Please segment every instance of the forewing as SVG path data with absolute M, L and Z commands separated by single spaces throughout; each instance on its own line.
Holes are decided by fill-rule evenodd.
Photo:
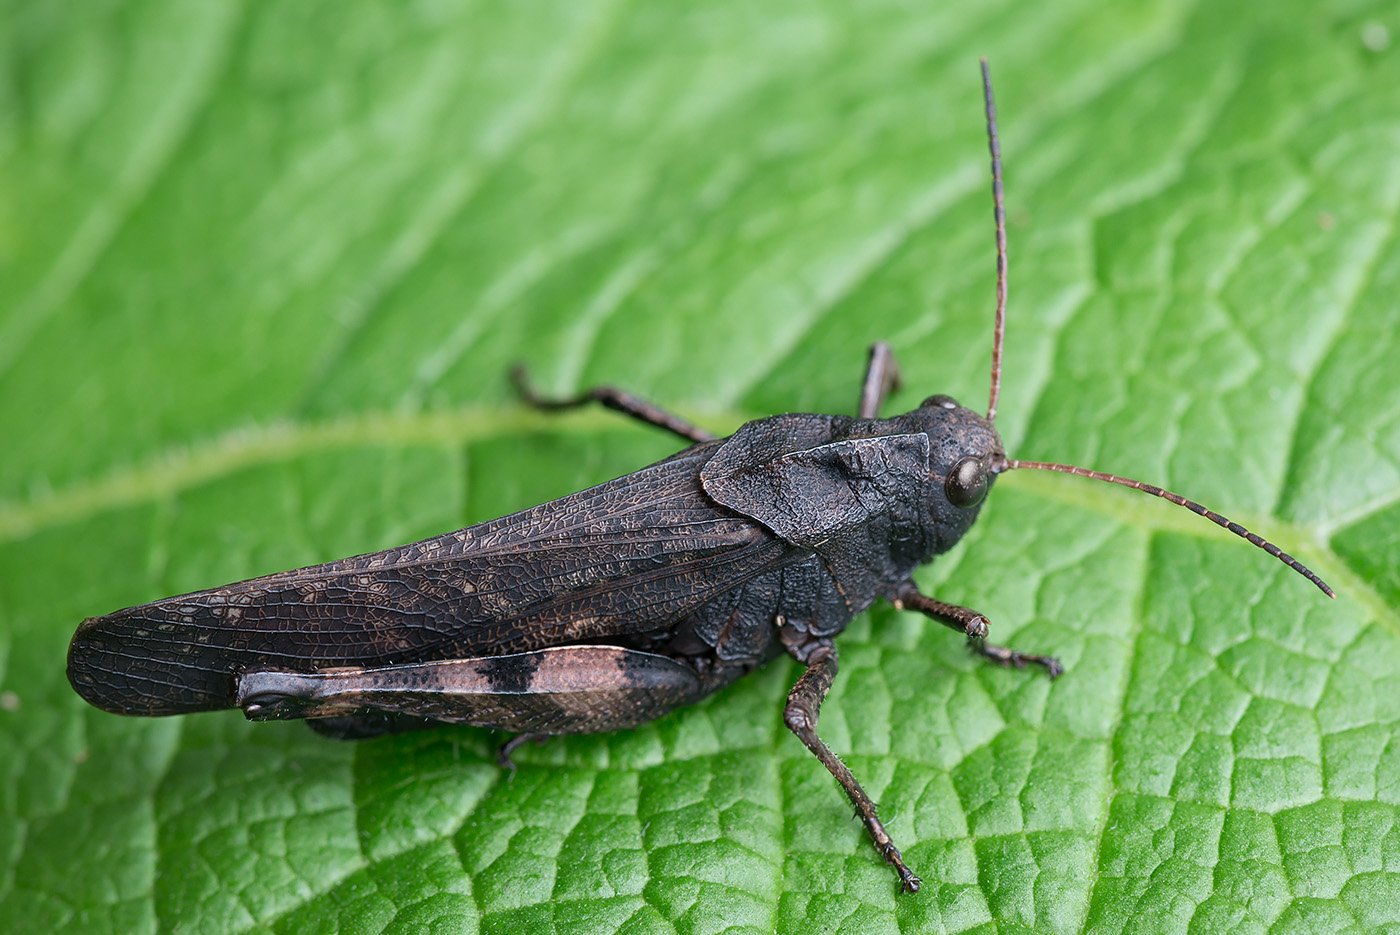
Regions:
M 400 547 L 158 601 L 85 621 L 75 636 L 69 654 L 69 681 L 92 704 L 119 713 L 154 715 L 231 707 L 234 674 L 252 668 L 309 672 L 339 666 L 379 666 L 439 659 L 503 654 L 663 629 L 712 597 L 789 560 L 794 552 L 758 525 L 714 504 L 700 488 L 697 474 L 715 446 L 701 445 L 633 474 L 514 515 Z

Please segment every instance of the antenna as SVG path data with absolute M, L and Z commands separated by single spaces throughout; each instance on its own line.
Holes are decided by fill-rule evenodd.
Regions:
M 992 173 L 992 184 L 996 230 L 997 264 L 996 308 L 991 370 L 990 400 L 986 418 L 988 422 L 994 422 L 999 398 L 1002 353 L 1007 299 L 1007 251 L 1001 157 L 996 120 L 996 112 L 987 58 L 980 59 L 984 91 L 985 116 Z
M 1055 471 L 1126 486 L 1172 502 L 1204 517 L 1262 549 L 1309 580 L 1328 596 L 1335 599 L 1335 593 L 1320 577 L 1292 556 L 1267 540 L 1228 518 L 1180 495 L 1157 486 L 1113 474 L 1060 463 L 1007 459 L 1003 470 L 1018 469 L 1033 469 Z
M 986 418 L 989 423 L 995 419 L 999 396 L 1007 294 L 1007 250 L 1001 158 L 996 121 L 996 112 L 988 63 L 985 57 L 980 60 L 989 151 L 991 160 L 997 254 L 997 290 L 989 406 Z M 1160 487 L 1110 473 L 1059 463 L 1006 459 L 995 470 L 1030 469 L 1054 471 L 1126 486 L 1172 502 L 1200 515 L 1260 548 L 1309 580 L 1329 597 L 1335 598 L 1335 592 L 1318 575 L 1282 549 L 1243 526 L 1196 502 Z

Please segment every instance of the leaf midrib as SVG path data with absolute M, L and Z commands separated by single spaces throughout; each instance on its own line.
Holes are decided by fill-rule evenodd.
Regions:
M 176 445 L 134 463 L 29 499 L 0 501 L 0 543 L 18 541 L 57 525 L 81 521 L 114 509 L 156 501 L 251 468 L 279 464 L 315 454 L 359 448 L 391 448 L 407 446 L 448 447 L 540 432 L 586 436 L 619 427 L 618 415 L 597 410 L 552 414 L 515 406 L 472 406 L 419 412 L 374 411 L 321 421 L 274 421 L 237 427 L 191 444 Z M 1170 532 L 1206 538 L 1226 535 L 1214 527 L 1184 516 L 1180 511 L 1130 495 L 1022 471 L 998 480 L 1048 500 L 1076 505 L 1140 530 Z M 1238 511 L 1232 513 L 1272 530 L 1274 540 L 1323 548 L 1323 527 Z M 684 418 L 706 426 L 737 426 L 772 415 L 686 408 L 675 410 Z

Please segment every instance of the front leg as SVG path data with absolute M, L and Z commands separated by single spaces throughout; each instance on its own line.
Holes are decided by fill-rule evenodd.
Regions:
M 971 609 L 942 602 L 922 594 L 911 581 L 899 588 L 892 602 L 896 609 L 917 611 L 967 636 L 969 648 L 975 653 L 1003 667 L 1024 668 L 1027 663 L 1042 666 L 1053 680 L 1063 673 L 1063 665 L 1054 656 L 1025 653 L 1006 647 L 985 642 L 990 623 L 983 614 Z
M 571 409 L 595 402 L 630 417 L 673 433 L 693 443 L 698 443 L 713 440 L 715 436 L 667 410 L 615 387 L 605 385 L 592 388 L 574 396 L 559 398 L 543 397 L 532 388 L 523 365 L 517 364 L 510 370 L 510 379 L 524 402 L 535 408 L 547 411 Z
M 808 667 L 790 692 L 785 710 L 784 723 L 808 748 L 842 785 L 866 827 L 878 851 L 895 869 L 905 890 L 912 893 L 919 889 L 921 882 L 904 863 L 900 853 L 877 816 L 876 806 L 849 770 L 819 737 L 816 731 L 821 705 L 837 673 L 837 656 L 835 647 L 824 645 L 814 650 L 807 659 Z
M 867 371 L 863 381 L 858 413 L 861 418 L 874 419 L 879 417 L 879 411 L 886 396 L 899 388 L 901 382 L 898 368 L 891 349 L 886 342 L 878 342 L 870 347 Z

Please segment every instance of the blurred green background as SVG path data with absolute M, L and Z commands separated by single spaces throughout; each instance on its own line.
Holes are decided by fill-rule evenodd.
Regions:
M 0 685 L 0 926 L 11 931 L 1279 931 L 1373 931 L 1400 923 L 1400 384 L 1395 377 L 1400 269 L 1400 9 L 1392 2 L 929 4 L 338 3 L 0 3 Z M 1061 656 L 1070 671 L 1059 681 L 977 665 L 942 627 L 883 607 L 852 624 L 821 730 L 871 790 L 926 888 L 911 898 L 897 889 L 832 780 L 781 725 L 781 700 L 797 669 L 784 661 L 713 699 L 636 731 L 522 749 L 513 778 L 496 769 L 490 732 L 455 728 L 355 745 L 321 740 L 297 724 L 247 725 L 237 713 L 140 722 L 88 709 L 63 677 L 65 645 L 82 617 L 187 590 L 387 546 L 501 514 L 624 473 L 670 452 L 671 441 L 601 412 L 550 419 L 520 409 L 503 377 L 518 358 L 553 392 L 614 381 L 723 431 L 773 410 L 851 411 L 868 343 L 892 341 L 909 387 L 892 409 L 944 391 L 978 406 L 985 397 L 994 278 L 990 203 L 976 59 L 993 64 L 1006 162 L 1013 282 L 1000 427 L 1016 456 L 1073 461 L 1166 484 L 1256 527 L 1328 576 L 1341 598 L 1330 603 L 1273 560 L 1166 504 L 1067 477 L 1008 475 L 966 543 L 919 578 L 937 596 L 987 611 L 1000 640 Z

